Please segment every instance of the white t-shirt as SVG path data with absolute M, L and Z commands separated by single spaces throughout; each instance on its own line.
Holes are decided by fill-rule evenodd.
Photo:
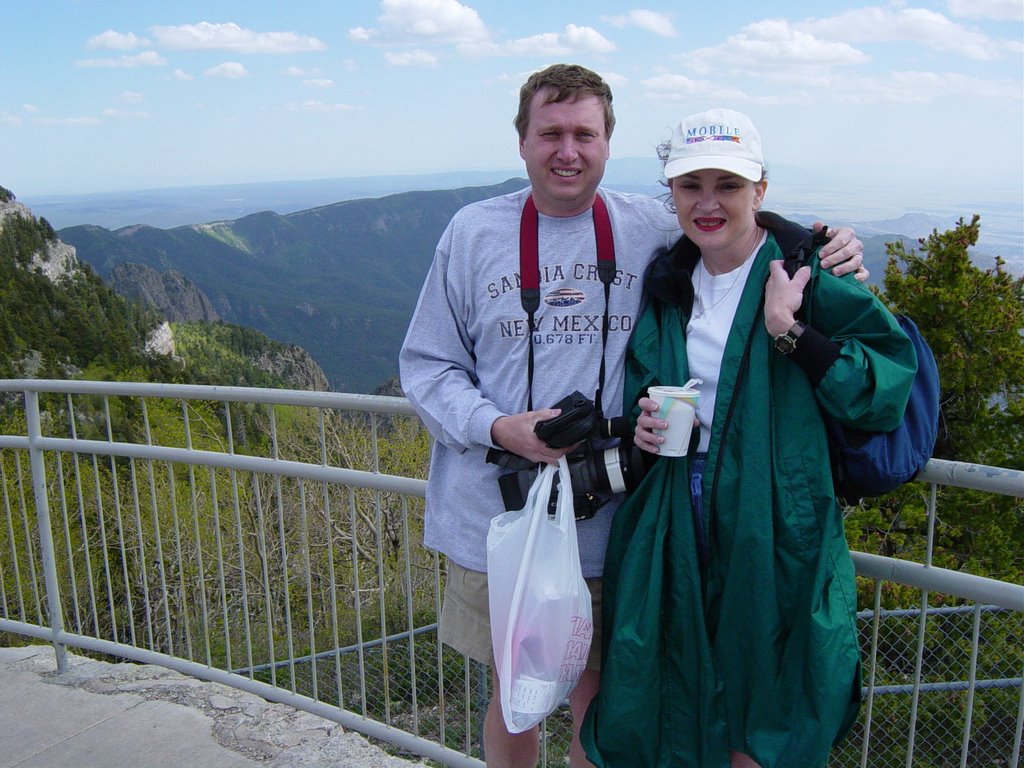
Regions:
M 727 273 L 712 275 L 704 267 L 703 260 L 699 260 L 693 272 L 694 302 L 686 332 L 686 348 L 691 378 L 701 378 L 697 415 L 700 424 L 700 440 L 697 452 L 706 452 L 709 445 L 721 365 L 726 343 L 755 255 L 766 241 L 767 234 L 763 232 L 760 240 L 741 265 Z

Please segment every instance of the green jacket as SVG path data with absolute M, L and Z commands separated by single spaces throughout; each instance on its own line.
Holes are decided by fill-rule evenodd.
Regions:
M 769 261 L 783 256 L 772 233 L 753 263 L 724 353 L 703 487 L 710 553 L 706 574 L 698 565 L 689 482 L 689 458 L 660 458 L 615 515 L 604 569 L 603 659 L 600 687 L 580 736 L 590 759 L 601 768 L 728 768 L 730 748 L 749 754 L 764 768 L 824 766 L 830 749 L 855 720 L 860 700 L 860 663 L 855 618 L 855 578 L 839 507 L 833 495 L 826 437 L 819 407 L 864 430 L 890 430 L 901 420 L 917 364 L 910 342 L 878 299 L 852 278 L 837 278 L 813 262 L 812 300 L 805 310 L 807 322 L 840 345 L 839 356 L 815 387 L 797 363 L 775 351 L 763 320 L 763 296 Z M 624 412 L 629 412 L 650 384 L 683 384 L 689 377 L 684 333 L 693 296 L 688 279 L 699 253 L 685 237 L 649 271 L 648 284 L 657 292 L 638 318 L 627 359 Z

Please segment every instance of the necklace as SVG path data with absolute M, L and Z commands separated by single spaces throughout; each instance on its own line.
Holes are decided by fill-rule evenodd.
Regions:
M 732 282 L 729 286 L 717 299 L 710 303 L 706 302 L 702 292 L 702 279 L 703 275 L 706 270 L 702 263 L 698 265 L 697 282 L 694 294 L 697 305 L 697 310 L 693 319 L 701 319 L 708 313 L 724 301 L 731 293 L 737 284 L 744 271 L 742 264 L 734 271 L 735 275 Z
M 745 278 L 749 271 L 747 267 L 753 257 L 767 238 L 767 233 L 759 228 L 759 237 L 747 257 L 734 271 L 735 275 L 730 285 L 717 299 L 710 303 L 705 300 L 702 294 L 702 277 L 706 270 L 703 260 L 699 261 L 695 270 L 697 274 L 697 280 L 694 292 L 695 303 L 697 304 L 697 310 L 692 319 L 701 319 L 712 310 L 719 305 L 728 297 L 739 282 L 741 277 Z M 712 282 L 712 297 L 714 290 L 714 286 Z

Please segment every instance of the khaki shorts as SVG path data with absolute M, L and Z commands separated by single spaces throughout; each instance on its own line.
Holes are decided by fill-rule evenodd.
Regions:
M 486 573 L 465 569 L 449 559 L 447 563 L 447 574 L 444 592 L 439 632 L 441 641 L 463 654 L 481 663 L 494 667 L 490 624 Z M 586 580 L 592 596 L 594 633 L 587 665 L 587 669 L 600 670 L 601 650 L 601 579 L 595 578 Z

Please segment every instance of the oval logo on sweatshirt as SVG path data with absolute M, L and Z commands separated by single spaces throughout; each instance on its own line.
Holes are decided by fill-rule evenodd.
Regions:
M 585 293 L 579 290 L 570 288 L 560 288 L 547 293 L 544 298 L 544 303 L 552 307 L 570 307 L 578 305 L 584 301 L 586 297 Z

